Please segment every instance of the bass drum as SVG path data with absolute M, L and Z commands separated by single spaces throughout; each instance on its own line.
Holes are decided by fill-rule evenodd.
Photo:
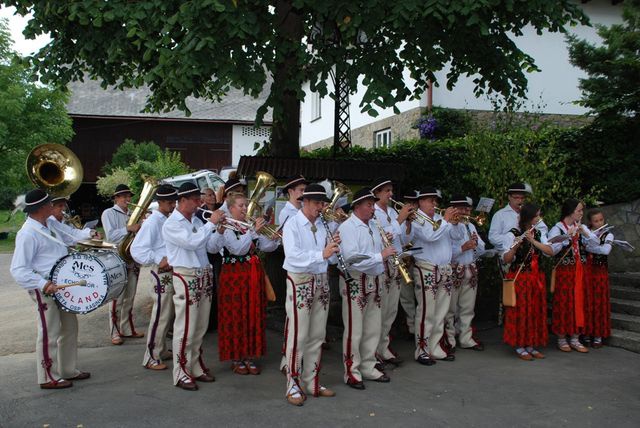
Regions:
M 65 311 L 78 314 L 85 314 L 94 310 L 119 296 L 127 283 L 127 268 L 125 263 L 115 251 L 101 250 L 89 250 L 91 251 L 76 252 L 68 255 L 57 261 L 51 272 L 51 280 L 56 286 L 86 280 L 86 286 L 72 286 L 58 291 L 53 295 L 60 308 Z

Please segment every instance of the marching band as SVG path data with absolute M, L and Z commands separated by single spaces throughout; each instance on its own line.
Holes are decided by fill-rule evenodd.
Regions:
M 478 261 L 485 251 L 485 243 L 473 222 L 482 223 L 481 217 L 471 217 L 473 200 L 467 195 L 453 195 L 446 208 L 440 208 L 443 194 L 432 186 L 397 196 L 393 181 L 384 177 L 353 193 L 347 216 L 337 203 L 351 191 L 335 181 L 336 193 L 330 200 L 324 187 L 295 174 L 282 187 L 287 202 L 279 213 L 278 226 L 256 207 L 265 192 L 256 190 L 247 198 L 245 184 L 234 178 L 225 183 L 224 204 L 217 205 L 214 191 L 186 182 L 177 189 L 167 184 L 155 185 L 152 194 L 158 205 L 145 220 L 131 225 L 129 207 L 133 193 L 125 183 L 117 186 L 113 194 L 114 205 L 101 214 L 106 241 L 116 244 L 135 233 L 120 295 L 110 303 L 110 341 L 117 346 L 127 337 L 144 337 L 134 329 L 132 307 L 138 283 L 154 298 L 142 366 L 155 372 L 169 369 L 165 361 L 172 360 L 173 385 L 188 391 L 198 391 L 198 382 L 215 382 L 215 376 L 205 362 L 204 336 L 210 323 L 211 304 L 216 295 L 219 361 L 230 361 L 232 373 L 258 375 L 262 371 L 256 360 L 266 354 L 266 306 L 270 283 L 259 254 L 283 247 L 286 276 L 285 322 L 281 369 L 286 375 L 285 399 L 292 405 L 302 406 L 308 397 L 334 397 L 336 393 L 320 382 L 322 351 L 330 305 L 329 263 L 339 268 L 339 289 L 344 327 L 341 353 L 346 386 L 364 391 L 366 381 L 391 382 L 387 367 L 402 365 L 402 358 L 392 349 L 392 328 L 401 307 L 415 345 L 414 360 L 429 367 L 439 361 L 454 362 L 456 348 L 484 351 L 484 346 L 474 335 L 473 323 L 478 285 Z M 503 274 L 504 340 L 521 360 L 541 359 L 548 340 L 546 276 L 540 265 L 542 256 L 552 258 L 552 327 L 560 351 L 588 353 L 587 345 L 598 348 L 610 333 L 607 261 L 613 239 L 599 210 L 588 212 L 588 226 L 581 223 L 585 204 L 572 198 L 564 203 L 560 220 L 549 230 L 541 219 L 539 207 L 526 201 L 533 189 L 525 183 L 513 183 L 507 190 L 508 204 L 493 216 L 487 238 L 498 254 Z M 90 375 L 77 369 L 77 314 L 57 305 L 57 291 L 83 284 L 72 282 L 53 284 L 50 275 L 58 260 L 68 255 L 70 246 L 102 239 L 95 230 L 64 225 L 67 196 L 50 197 L 45 191 L 37 188 L 26 195 L 27 220 L 17 236 L 11 271 L 17 283 L 28 291 L 37 308 L 37 380 L 42 389 L 66 388 Z M 221 255 L 221 271 L 214 271 L 211 255 Z M 170 329 L 173 336 L 170 348 L 166 343 Z M 260 173 L 267 182 L 273 177 Z

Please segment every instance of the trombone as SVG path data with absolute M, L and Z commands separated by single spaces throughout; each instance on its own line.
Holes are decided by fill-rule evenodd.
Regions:
M 428 223 L 432 225 L 433 231 L 438 230 L 441 225 L 441 220 L 436 221 L 432 219 L 428 216 L 417 210 L 412 213 L 414 217 L 412 221 L 416 222 L 422 226 Z M 391 207 L 397 212 L 398 212 L 403 208 L 405 204 L 397 201 L 392 198 L 388 198 L 391 203 Z

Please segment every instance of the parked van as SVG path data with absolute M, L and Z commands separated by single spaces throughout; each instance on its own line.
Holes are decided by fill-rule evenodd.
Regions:
M 201 189 L 208 187 L 217 192 L 218 188 L 224 185 L 224 182 L 219 175 L 212 171 L 203 169 L 196 172 L 165 178 L 160 181 L 163 183 L 169 184 L 177 188 L 185 182 L 192 182 Z

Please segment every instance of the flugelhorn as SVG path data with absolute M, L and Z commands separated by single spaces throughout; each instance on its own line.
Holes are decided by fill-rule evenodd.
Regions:
M 464 215 L 458 213 L 454 215 L 454 219 L 464 224 L 468 224 L 472 222 L 479 226 L 483 226 L 486 222 L 487 218 L 485 213 L 481 212 L 478 216 Z M 442 208 L 435 208 L 435 212 L 443 216 L 446 210 Z
M 438 230 L 441 224 L 441 220 L 436 221 L 432 219 L 428 216 L 417 210 L 415 210 L 412 215 L 414 217 L 412 221 L 417 223 L 421 225 L 425 225 L 427 223 L 431 224 L 434 231 Z M 405 204 L 397 201 L 392 198 L 388 198 L 391 203 L 391 207 L 397 212 L 398 212 L 403 208 Z

